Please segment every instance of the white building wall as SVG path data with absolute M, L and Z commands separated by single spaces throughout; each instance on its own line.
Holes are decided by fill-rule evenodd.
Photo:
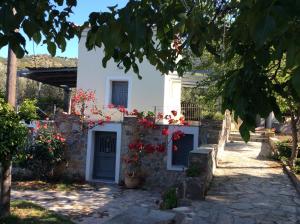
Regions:
M 112 80 L 128 80 L 129 84 L 128 110 L 131 111 L 135 109 L 142 111 L 155 111 L 153 110 L 164 112 L 172 110 L 180 110 L 181 80 L 175 75 L 163 75 L 158 71 L 145 59 L 139 66 L 140 74 L 143 78 L 139 80 L 136 74 L 131 70 L 125 73 L 123 69 L 118 68 L 113 60 L 108 61 L 106 69 L 102 67 L 102 59 L 105 53 L 99 48 L 94 50 L 88 51 L 85 46 L 86 37 L 83 35 L 80 41 L 79 46 L 78 74 L 77 81 L 77 88 L 87 90 L 95 90 L 96 92 L 97 106 L 104 107 L 108 105 L 110 101 L 110 84 Z

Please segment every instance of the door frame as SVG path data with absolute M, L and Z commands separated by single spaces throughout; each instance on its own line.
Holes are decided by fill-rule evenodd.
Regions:
M 110 181 L 98 179 L 93 179 L 94 154 L 95 132 L 99 131 L 108 132 L 115 132 L 117 136 L 116 143 L 116 153 L 115 174 L 115 183 L 119 183 L 120 173 L 120 169 L 121 141 L 121 123 L 105 123 L 102 125 L 98 125 L 94 127 L 88 131 L 87 151 L 86 160 L 86 170 L 85 175 L 86 181 L 93 182 L 110 182 Z

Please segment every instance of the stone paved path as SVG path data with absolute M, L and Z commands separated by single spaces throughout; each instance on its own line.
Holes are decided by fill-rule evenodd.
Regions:
M 300 198 L 298 194 L 287 176 L 283 172 L 282 168 L 278 163 L 258 157 L 262 154 L 261 149 L 262 144 L 253 142 L 246 144 L 242 142 L 227 143 L 222 161 L 219 165 L 212 185 L 207 197 L 207 200 L 203 202 L 194 202 L 191 210 L 186 212 L 189 217 L 186 223 L 199 224 L 294 224 L 300 224 Z
M 12 195 L 13 199 L 28 200 L 32 201 L 46 208 L 71 218 L 75 223 L 92 224 L 101 224 L 131 207 L 136 206 L 154 209 L 158 209 L 158 201 L 160 198 L 160 194 L 156 192 L 145 191 L 141 190 L 133 190 L 123 189 L 115 185 L 98 185 L 96 188 L 68 192 L 54 191 L 29 191 L 13 190 Z
M 218 169 L 206 201 L 194 201 L 190 207 L 176 209 L 186 214 L 184 224 L 300 224 L 300 198 L 287 176 L 283 172 L 281 166 L 275 162 L 260 158 L 261 150 L 261 143 L 255 143 L 251 142 L 247 144 L 240 142 L 236 142 L 227 144 L 224 157 Z M 154 209 L 158 208 L 157 202 L 160 198 L 160 194 L 154 192 L 138 190 L 124 190 L 112 185 L 100 185 L 96 190 L 86 189 L 70 192 L 38 191 L 12 191 L 13 198 L 33 201 L 47 208 L 66 215 L 72 218 L 76 223 L 93 224 L 101 224 L 132 206 L 138 206 Z

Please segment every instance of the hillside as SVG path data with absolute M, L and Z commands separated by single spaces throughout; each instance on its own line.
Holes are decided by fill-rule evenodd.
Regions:
M 27 67 L 72 67 L 77 66 L 77 59 L 75 58 L 56 57 L 52 57 L 48 55 L 38 55 L 34 56 L 30 55 L 32 56 L 26 56 L 23 58 L 18 60 L 18 70 L 23 69 Z M 0 56 L 0 91 L 2 90 L 3 91 L 5 86 L 6 72 L 7 61 L 6 58 L 1 58 Z

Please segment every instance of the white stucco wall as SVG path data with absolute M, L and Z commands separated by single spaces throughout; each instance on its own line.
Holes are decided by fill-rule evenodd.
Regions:
M 143 78 L 139 80 L 136 74 L 131 70 L 125 74 L 123 69 L 118 68 L 113 60 L 109 61 L 106 68 L 102 68 L 102 59 L 104 54 L 101 48 L 89 51 L 88 52 L 85 46 L 85 36 L 83 35 L 79 44 L 79 53 L 77 85 L 77 89 L 92 90 L 96 91 L 97 106 L 101 108 L 108 105 L 110 101 L 110 84 L 111 80 L 129 80 L 129 85 L 128 110 L 131 111 L 137 109 L 141 111 L 154 110 L 164 112 L 169 111 L 173 109 L 180 110 L 181 80 L 175 75 L 163 75 L 158 71 L 145 59 L 139 66 L 140 74 Z

